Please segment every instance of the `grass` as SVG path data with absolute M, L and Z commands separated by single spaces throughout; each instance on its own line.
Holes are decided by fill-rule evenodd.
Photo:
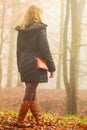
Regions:
M 82 118 L 78 117 L 80 116 L 72 115 L 62 116 L 58 116 L 57 114 L 43 113 L 42 115 L 45 119 L 49 119 L 58 118 L 64 119 L 68 121 L 73 121 L 78 120 L 82 121 L 82 122 L 87 124 L 87 116 Z M 0 116 L 8 115 L 13 117 L 17 117 L 18 116 L 18 112 L 14 111 L 5 110 L 7 111 L 2 111 L 0 112 Z M 26 115 L 30 116 L 33 114 L 29 113 Z
M 43 113 L 42 116 L 45 120 L 46 121 L 51 123 L 47 123 L 50 124 L 52 126 L 59 127 L 60 128 L 64 128 L 64 130 L 67 128 L 76 128 L 76 127 L 80 126 L 84 127 L 81 125 L 86 125 L 86 128 L 87 128 L 87 117 L 83 117 L 82 119 L 78 116 L 70 116 L 72 115 L 64 116 L 59 116 L 55 114 L 54 115 L 49 113 Z M 9 126 L 13 124 L 16 120 L 18 115 L 18 112 L 14 111 L 1 111 L 0 114 L 0 125 L 4 125 L 3 126 L 9 125 Z M 31 117 L 32 114 L 30 113 L 28 113 L 27 116 Z M 87 130 L 87 129 L 85 129 L 82 130 Z M 33 123 L 33 118 L 32 121 Z

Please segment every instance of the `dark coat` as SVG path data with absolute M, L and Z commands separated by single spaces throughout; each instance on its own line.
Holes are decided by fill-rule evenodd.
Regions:
M 18 25 L 16 28 L 17 32 L 18 30 L 17 45 L 17 60 L 18 70 L 20 71 L 19 65 L 20 56 L 22 52 L 27 51 L 31 53 L 32 53 L 30 47 L 31 47 L 33 51 L 35 56 L 38 57 L 42 58 L 46 60 L 47 64 L 49 70 L 48 70 L 49 72 L 53 72 L 55 71 L 55 67 L 52 56 L 51 55 L 48 43 L 46 31 L 46 25 L 42 23 L 33 23 L 29 25 L 25 29 L 21 29 Z M 27 71 L 26 73 L 22 73 L 20 72 L 21 78 L 22 82 L 31 82 L 35 83 L 36 82 L 40 83 L 43 82 L 47 82 L 48 80 L 47 71 L 42 70 L 37 70 L 36 67 L 34 67 L 30 70 L 32 71 Z M 26 63 L 27 65 L 27 62 Z

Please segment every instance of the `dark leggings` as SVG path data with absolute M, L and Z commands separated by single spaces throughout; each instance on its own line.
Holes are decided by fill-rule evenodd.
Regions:
M 29 101 L 33 101 L 36 100 L 36 89 L 38 85 L 38 83 L 26 83 L 26 88 L 24 97 L 23 101 L 27 101 L 25 100 Z

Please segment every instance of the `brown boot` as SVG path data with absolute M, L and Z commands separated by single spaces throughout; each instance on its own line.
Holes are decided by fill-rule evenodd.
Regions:
M 37 123 L 37 125 L 41 125 L 41 118 L 42 120 L 41 116 L 38 105 L 36 101 L 32 101 L 30 108 L 31 111 L 33 115 L 34 116 Z
M 16 125 L 16 126 L 20 128 L 29 127 L 30 125 L 31 124 L 26 124 L 24 121 L 24 119 L 27 113 L 29 108 L 30 108 L 31 104 L 32 103 L 28 101 L 24 101 L 21 106 L 19 113 L 18 118 Z

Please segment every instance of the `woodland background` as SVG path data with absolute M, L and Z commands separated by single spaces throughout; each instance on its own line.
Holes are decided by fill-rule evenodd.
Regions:
M 19 24 L 22 19 L 24 15 L 24 13 L 29 6 L 31 4 L 35 3 L 41 6 L 43 9 L 44 14 L 43 15 L 43 20 L 48 26 L 47 30 L 48 32 L 48 37 L 51 50 L 53 57 L 54 58 L 57 70 L 56 73 L 55 78 L 49 81 L 48 85 L 44 85 L 44 88 L 57 88 L 64 87 L 63 80 L 63 69 L 62 71 L 63 65 L 62 59 L 63 53 L 63 35 L 64 23 L 66 14 L 66 10 L 67 6 L 66 7 L 67 2 L 64 0 L 56 0 L 55 2 L 52 0 L 50 0 L 50 2 L 46 0 L 8 0 L 0 0 L 0 26 L 0 31 L 1 35 L 0 40 L 1 41 L 0 46 L 1 59 L 0 61 L 1 63 L 2 73 L 0 77 L 2 78 L 1 86 L 4 87 L 12 87 L 21 86 L 20 79 L 20 78 L 17 71 L 16 58 L 16 41 L 17 33 L 14 28 L 15 28 L 15 26 Z M 82 0 L 84 1 L 79 0 L 78 6 L 79 8 L 79 15 L 81 14 L 80 12 L 82 8 L 82 14 L 80 22 L 79 20 L 80 27 L 81 25 L 79 32 L 80 30 L 81 35 L 80 42 L 80 48 L 78 58 L 79 56 L 79 64 L 78 62 L 79 68 L 78 67 L 79 75 L 79 88 L 86 88 L 87 82 L 87 50 L 86 52 L 87 46 L 87 19 L 86 15 L 87 7 L 87 0 Z M 70 61 L 70 54 L 71 46 L 70 48 L 71 42 L 71 15 L 69 10 L 70 19 L 69 17 L 68 30 L 68 34 L 67 41 L 68 39 L 67 50 L 67 63 L 71 62 Z M 68 66 L 68 72 L 69 70 L 69 64 Z M 15 81 L 15 85 L 14 83 Z
M 31 4 L 37 4 L 42 7 L 44 13 L 43 16 L 43 22 L 47 24 L 48 25 L 47 30 L 49 43 L 52 55 L 54 59 L 57 70 L 56 69 L 55 78 L 53 79 L 49 79 L 49 82 L 46 84 L 40 84 L 39 88 L 50 89 L 63 89 L 66 91 L 67 99 L 69 100 L 67 104 L 70 108 L 71 110 L 73 105 L 76 106 L 77 102 L 77 94 L 79 91 L 79 89 L 87 89 L 87 16 L 86 18 L 87 10 L 87 0 L 74 0 L 76 1 L 70 0 L 49 0 L 51 1 L 43 0 L 8 0 L 0 0 L 0 88 L 6 88 L 21 87 L 25 85 L 20 82 L 20 76 L 17 69 L 16 57 L 17 33 L 15 29 L 15 26 L 20 24 L 20 22 L 22 19 L 26 10 L 29 6 Z M 69 114 L 70 113 L 74 113 L 74 112 L 70 112 L 68 107 Z M 73 102 L 69 103 L 71 100 Z M 74 110 L 75 111 L 76 114 L 76 110 Z

